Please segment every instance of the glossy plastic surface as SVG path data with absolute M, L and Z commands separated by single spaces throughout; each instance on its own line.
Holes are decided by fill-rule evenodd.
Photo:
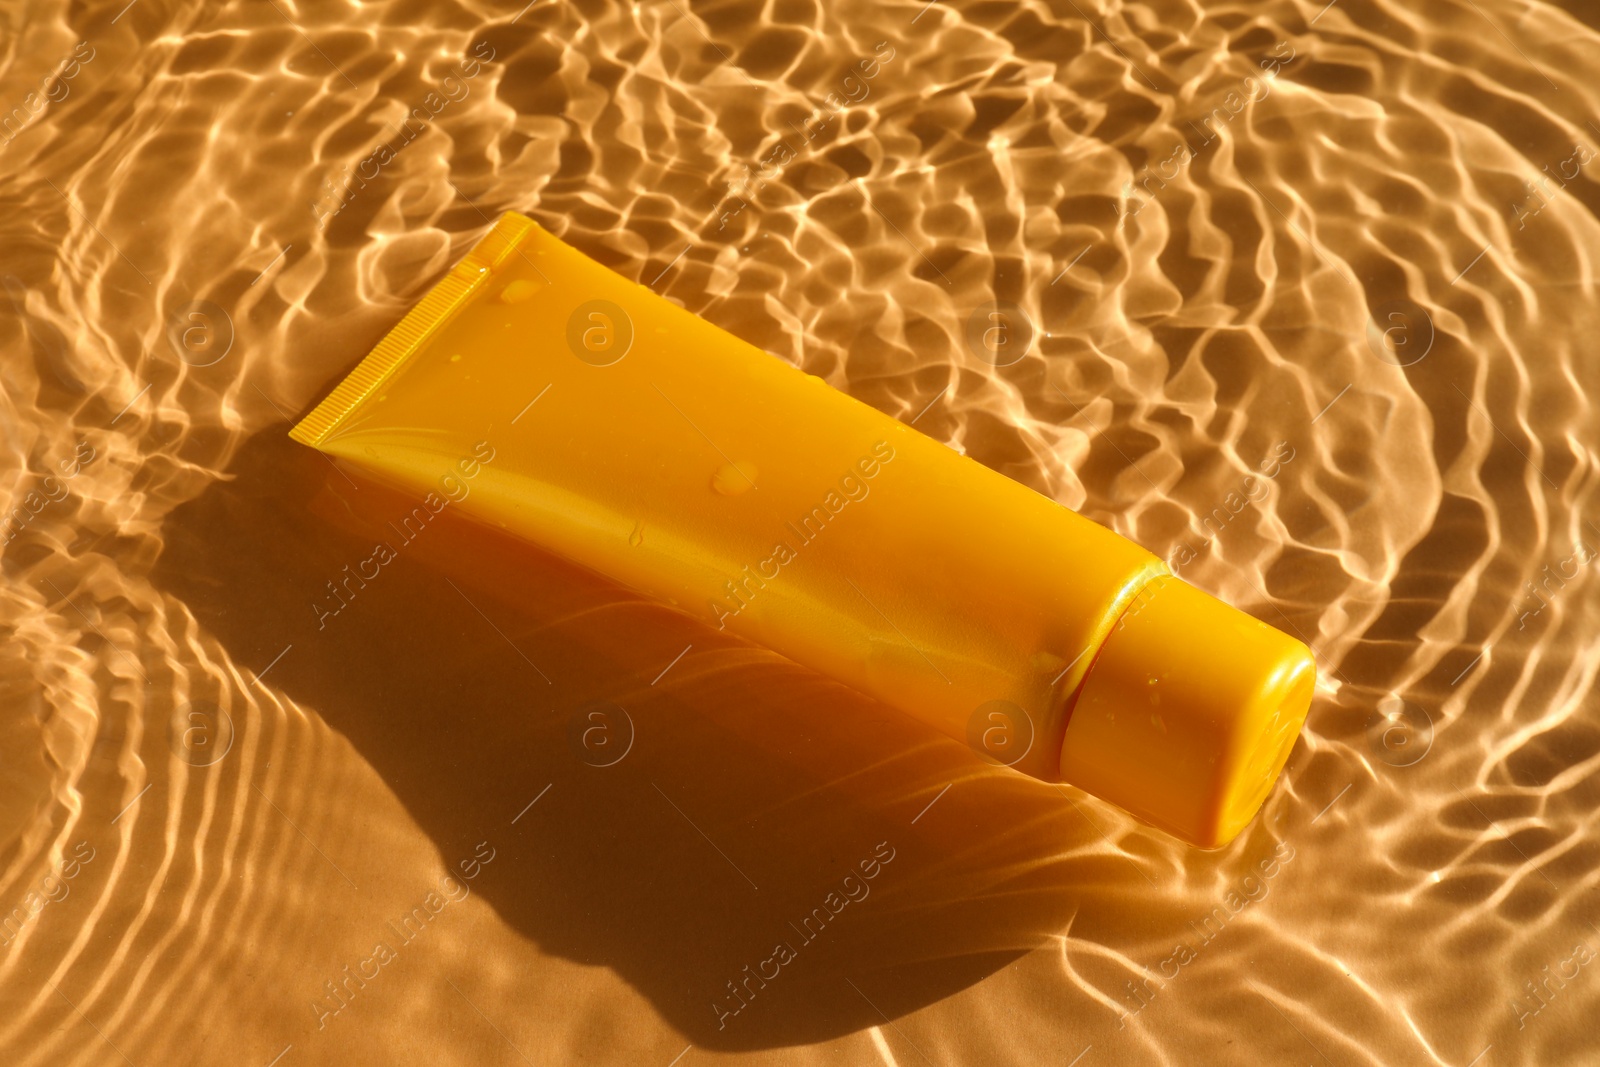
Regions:
M 292 434 L 416 494 L 424 507 L 454 507 L 812 667 L 972 744 L 988 757 L 1049 781 L 1058 779 L 1068 708 L 1117 619 L 1165 565 L 1144 549 L 942 445 L 598 265 L 521 216 L 509 213 Z M 1137 775 L 1137 760 L 1123 760 L 1118 774 Z M 1262 666 L 1247 657 L 1234 665 L 1249 674 Z M 1161 823 L 1185 834 L 1182 819 Z

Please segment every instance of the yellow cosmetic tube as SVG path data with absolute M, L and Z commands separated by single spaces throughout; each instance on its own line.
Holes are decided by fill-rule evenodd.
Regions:
M 1068 781 L 1202 848 L 1226 844 L 1251 820 L 1283 767 L 1309 707 L 1316 669 L 1306 645 L 1179 581 L 1147 550 L 861 403 L 595 263 L 522 216 L 509 212 L 290 434 L 417 497 L 420 522 L 447 505 L 848 684 L 972 746 L 982 757 L 1048 781 Z

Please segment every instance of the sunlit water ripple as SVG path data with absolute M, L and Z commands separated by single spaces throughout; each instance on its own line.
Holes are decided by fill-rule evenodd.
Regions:
M 1600 725 L 1595 714 L 1596 386 L 1600 19 L 1577 2 L 1089 3 L 459 3 L 110 3 L 0 10 L 1 477 L 4 490 L 0 750 L 0 1061 L 19 1064 L 703 1062 L 719 1052 L 754 1062 L 1592 1064 L 1600 989 Z M 1260 820 L 1228 851 L 1195 853 L 1079 793 L 1013 777 L 838 687 L 465 528 L 443 527 L 325 634 L 306 606 L 397 504 L 283 440 L 283 431 L 506 209 L 519 210 L 627 277 L 1164 555 L 1184 577 L 1312 643 L 1323 673 L 1305 736 Z M 713 1005 L 881 840 L 896 850 L 863 899 L 730 1019 Z M 637 736 L 623 761 L 597 768 L 568 742 L 571 710 L 602 697 L 629 709 Z M 994 302 L 1013 347 L 974 347 L 969 324 Z

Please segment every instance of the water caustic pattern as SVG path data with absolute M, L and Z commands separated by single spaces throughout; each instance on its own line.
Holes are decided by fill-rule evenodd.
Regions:
M 1594 1062 L 1600 989 L 1595 412 L 1600 25 L 1590 4 L 1475 0 L 1228 3 L 709 2 L 113 2 L 0 10 L 0 344 L 4 586 L 0 596 L 0 1059 L 9 1064 L 595 1063 L 1574 1064 Z M 1306 733 L 1258 820 L 1226 851 L 1197 853 L 1072 790 L 1023 778 L 847 690 L 549 559 L 369 485 L 284 433 L 506 209 L 517 209 L 619 272 L 1161 554 L 1181 576 L 1315 645 L 1322 672 Z M 558 338 L 526 338 L 535 358 L 567 358 Z

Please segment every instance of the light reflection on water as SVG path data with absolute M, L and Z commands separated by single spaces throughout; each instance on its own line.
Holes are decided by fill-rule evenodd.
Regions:
M 1117 1063 L 1586 1063 L 1593 1059 L 1597 759 L 1593 357 L 1600 32 L 1586 7 L 1454 0 L 1415 10 L 1391 4 L 532 3 L 153 4 L 0 13 L 0 317 L 4 522 L 0 1043 L 6 1063 L 672 1062 L 733 1052 L 752 1062 Z M 1323 675 L 1305 737 L 1259 821 L 1224 853 L 1193 853 L 1078 793 L 1014 776 L 835 686 L 547 560 L 441 520 L 322 632 L 310 606 L 403 504 L 285 440 L 282 432 L 506 209 L 522 210 L 602 263 L 1146 545 L 1191 580 L 1315 645 Z M 879 844 L 896 857 L 770 980 L 747 976 Z M 572 716 L 599 707 L 626 753 L 597 760 Z

